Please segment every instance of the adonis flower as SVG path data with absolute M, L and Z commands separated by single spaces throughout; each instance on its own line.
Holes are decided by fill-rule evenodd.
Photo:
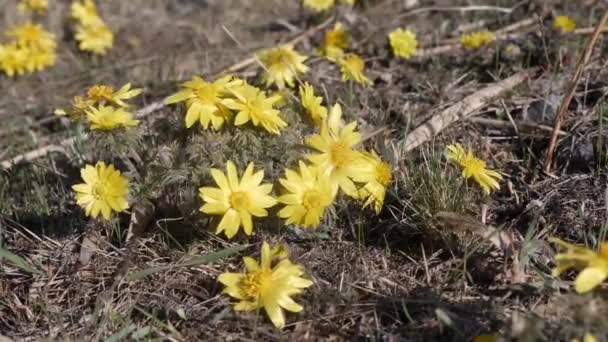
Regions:
M 389 33 L 389 42 L 395 55 L 396 56 L 401 57 L 407 59 L 411 58 L 416 52 L 418 44 L 415 34 L 409 30 L 405 30 L 401 28 L 399 28 Z
M 94 53 L 100 55 L 105 55 L 109 49 L 113 46 L 114 40 L 114 35 L 107 25 L 101 20 L 87 24 L 82 24 L 77 26 L 75 34 L 75 39 L 79 42 L 78 46 L 80 50 Z
M 101 19 L 98 13 L 97 8 L 93 0 L 85 0 L 79 1 L 77 0 L 72 2 L 71 7 L 71 15 L 72 19 L 79 21 L 83 25 L 89 25 L 98 23 Z
M 306 73 L 309 69 L 303 62 L 308 58 L 299 54 L 289 45 L 283 45 L 262 52 L 258 54 L 259 59 L 264 67 L 263 77 L 267 86 L 269 86 L 275 83 L 280 90 L 286 86 L 293 87 L 295 77 L 300 73 Z
M 555 18 L 552 24 L 552 28 L 560 31 L 563 33 L 567 33 L 572 32 L 576 28 L 576 24 L 574 20 L 573 20 L 567 16 L 563 15 L 560 15 Z
M 116 108 L 112 106 L 99 105 L 99 107 L 91 107 L 86 111 L 87 117 L 91 125 L 90 130 L 101 130 L 105 131 L 136 126 L 139 122 L 138 120 L 134 120 L 131 113 L 120 107 Z
M 339 59 L 338 58 L 338 62 L 342 75 L 344 81 L 352 80 L 363 85 L 369 85 L 373 83 L 364 75 L 365 64 L 362 58 L 356 54 L 350 53 Z
M 4 45 L 0 44 L 0 68 L 8 77 L 12 77 L 16 75 L 20 75 L 24 74 L 27 68 L 29 55 L 27 50 L 22 48 L 18 47 L 16 43 L 12 43 Z
M 343 127 L 341 122 L 342 110 L 340 104 L 335 104 L 332 108 L 328 117 L 322 125 L 320 133 L 307 137 L 305 141 L 306 145 L 320 152 L 307 155 L 307 157 L 318 169 L 320 173 L 328 175 L 332 184 L 337 184 L 342 191 L 353 198 L 359 198 L 358 190 L 352 179 L 363 170 L 365 166 L 361 159 L 361 154 L 353 148 L 361 141 L 361 135 L 356 130 L 357 122 L 352 122 Z
M 224 293 L 238 300 L 234 305 L 235 311 L 251 311 L 258 310 L 263 308 L 276 328 L 283 328 L 285 324 L 283 309 L 292 312 L 301 312 L 304 308 L 295 302 L 291 297 L 302 292 L 304 288 L 310 287 L 313 283 L 309 280 L 303 277 L 304 273 L 301 266 L 292 263 L 288 258 L 288 252 L 282 247 L 276 247 L 271 249 L 268 243 L 264 242 L 261 249 L 261 260 L 259 264 L 255 259 L 248 257 L 243 258 L 246 269 L 246 273 L 222 273 L 217 280 L 225 286 Z
M 109 220 L 112 211 L 121 212 L 127 209 L 129 205 L 127 201 L 128 189 L 128 180 L 117 170 L 111 164 L 107 166 L 104 162 L 98 162 L 95 166 L 87 165 L 81 171 L 81 176 L 85 183 L 75 184 L 72 188 L 76 193 L 77 204 L 85 209 L 86 215 L 95 218 L 101 213 L 104 219 Z
M 244 84 L 229 89 L 235 98 L 233 99 L 227 99 L 222 103 L 230 109 L 237 111 L 234 123 L 237 127 L 251 121 L 254 126 L 263 126 L 267 131 L 279 135 L 281 129 L 287 126 L 287 123 L 282 120 L 280 116 L 280 111 L 273 108 L 277 103 L 283 99 L 280 95 L 274 95 L 269 97 L 261 90 L 248 84 Z
M 135 88 L 131 89 L 131 84 L 127 83 L 114 93 L 113 87 L 103 84 L 93 85 L 87 90 L 87 94 L 88 98 L 96 103 L 108 104 L 112 104 L 120 107 L 127 108 L 131 106 L 124 101 L 135 97 L 142 93 L 142 88 Z
M 489 194 L 492 190 L 496 190 L 500 188 L 498 181 L 502 179 L 502 175 L 496 171 L 487 169 L 484 161 L 479 159 L 474 156 L 470 148 L 466 152 L 460 143 L 455 145 L 448 145 L 446 149 L 447 150 L 446 154 L 449 161 L 460 165 L 463 170 L 463 177 L 467 179 L 472 178 L 477 182 L 485 193 Z
M 47 50 L 51 50 L 55 49 L 57 44 L 55 40 L 55 36 L 51 33 L 43 29 L 41 25 L 30 22 L 27 22 L 23 24 L 14 26 L 9 29 L 6 34 L 9 37 L 14 39 L 18 46 L 22 47 L 35 48 Z
M 344 27 L 341 23 L 336 23 L 333 29 L 329 30 L 325 34 L 323 45 L 321 51 L 321 53 L 331 61 L 335 61 L 344 55 L 344 50 L 347 49 L 350 43 L 348 34 Z
M 186 103 L 187 112 L 185 118 L 186 127 L 189 128 L 193 126 L 195 122 L 199 121 L 202 127 L 206 130 L 210 125 L 216 130 L 221 129 L 224 123 L 230 116 L 230 111 L 223 103 L 229 87 L 233 87 L 242 84 L 242 80 L 234 80 L 232 76 L 225 76 L 213 82 L 207 82 L 200 77 L 194 76 L 191 80 L 180 84 L 184 88 L 165 100 L 165 104 L 172 104 L 182 102 Z
M 600 244 L 599 253 L 585 247 L 573 245 L 565 242 L 557 238 L 550 238 L 549 241 L 559 245 L 566 251 L 555 255 L 556 267 L 552 270 L 553 276 L 558 276 L 565 271 L 572 268 L 582 269 L 575 281 L 575 290 L 579 293 L 584 293 L 590 291 L 599 285 L 608 278 L 608 242 L 604 242 Z
M 463 34 L 460 39 L 460 44 L 465 47 L 472 49 L 477 49 L 492 42 L 495 38 L 494 33 L 487 31 L 483 31 L 475 32 L 467 34 Z
M 48 0 L 20 0 L 19 3 L 18 7 L 19 11 L 24 12 L 30 11 L 34 12 L 43 13 L 48 9 Z
M 387 187 L 392 182 L 392 174 L 390 164 L 383 161 L 381 159 L 374 151 L 369 152 L 361 152 L 363 162 L 364 162 L 360 172 L 353 177 L 356 182 L 365 183 L 359 190 L 359 195 L 361 199 L 365 199 L 364 206 L 365 208 L 373 203 L 375 212 L 379 214 L 383 206 Z
M 327 108 L 322 105 L 322 98 L 315 96 L 313 88 L 309 83 L 305 83 L 304 85 L 300 87 L 299 92 L 301 100 L 302 105 L 313 121 L 317 126 L 321 127 L 323 122 L 327 116 Z
M 285 170 L 286 178 L 278 180 L 288 192 L 288 193 L 278 197 L 278 201 L 286 205 L 279 213 L 279 217 L 287 219 L 285 224 L 300 224 L 308 227 L 317 228 L 326 209 L 332 204 L 337 191 L 337 187 L 331 184 L 328 174 L 319 173 L 316 168 L 307 166 L 304 162 L 299 161 L 299 173 L 289 169 Z
M 95 105 L 95 101 L 81 96 L 75 96 L 71 103 L 71 108 L 67 110 L 59 108 L 54 111 L 54 114 L 60 116 L 69 116 L 70 120 L 75 121 L 82 117 L 82 116 L 86 114 L 86 110 L 91 106 Z
M 329 9 L 334 6 L 335 2 L 335 0 L 304 0 L 303 2 L 304 6 L 318 12 L 324 11 Z
M 277 201 L 270 194 L 272 190 L 272 184 L 261 184 L 264 174 L 263 170 L 254 173 L 254 163 L 249 163 L 240 181 L 233 161 L 228 161 L 226 166 L 227 174 L 217 169 L 211 169 L 211 174 L 218 187 L 203 187 L 199 189 L 200 196 L 205 203 L 199 210 L 207 214 L 216 215 L 224 215 L 217 228 L 216 234 L 224 232 L 228 239 L 234 237 L 242 225 L 245 235 L 251 235 L 253 230 L 252 216 L 263 217 L 269 215 L 266 209 L 275 205 Z

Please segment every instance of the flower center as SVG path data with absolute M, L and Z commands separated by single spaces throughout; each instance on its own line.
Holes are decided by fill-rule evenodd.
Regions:
M 250 199 L 247 193 L 243 191 L 235 191 L 237 192 L 232 192 L 229 199 L 231 207 L 239 211 L 242 210 L 246 210 L 249 206 Z
M 101 85 L 97 86 L 94 86 L 89 89 L 87 93 L 88 97 L 96 101 L 109 100 L 113 99 L 112 98 L 113 92 L 113 88 L 105 85 Z
M 302 202 L 303 206 L 308 210 L 315 208 L 320 207 L 321 198 L 321 194 L 316 190 L 312 189 L 307 191 L 303 194 Z
M 218 96 L 218 92 L 216 88 L 211 84 L 205 84 L 196 88 L 195 93 L 198 98 L 203 102 L 210 104 L 212 104 L 216 102 Z
M 265 286 L 272 278 L 272 271 L 269 269 L 260 269 L 254 272 L 246 274 L 239 284 L 239 287 L 245 297 L 252 299 L 259 299 Z
M 391 170 L 389 164 L 388 164 L 384 162 L 379 162 L 381 163 L 378 163 L 375 170 L 376 174 L 376 179 L 382 186 L 386 187 L 392 180 L 392 175 Z
M 341 168 L 346 166 L 352 161 L 353 157 L 353 153 L 352 149 L 343 142 L 336 142 L 331 144 L 329 152 L 331 161 L 333 165 L 337 168 Z
M 92 193 L 93 197 L 97 200 L 102 200 L 106 198 L 107 194 L 107 188 L 105 182 L 98 181 L 93 185 L 92 189 Z

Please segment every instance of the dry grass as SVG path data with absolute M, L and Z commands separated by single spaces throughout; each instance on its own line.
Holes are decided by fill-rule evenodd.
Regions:
M 548 30 L 551 14 L 568 14 L 582 27 L 595 24 L 606 5 L 598 2 L 500 0 L 491 4 L 514 11 L 448 11 L 445 6 L 465 6 L 467 1 L 421 1 L 414 16 L 404 1 L 365 0 L 355 9 L 332 12 L 352 33 L 355 50 L 365 57 L 373 87 L 363 88 L 343 83 L 335 66 L 319 58 L 310 57 L 307 78 L 328 103 L 341 102 L 347 120 L 357 120 L 367 148 L 373 148 L 394 165 L 394 178 L 383 210 L 378 216 L 345 199 L 338 202 L 315 233 L 285 226 L 271 218 L 256 222 L 257 235 L 228 242 L 212 234 L 215 222 L 199 214 L 196 188 L 209 182 L 208 169 L 231 159 L 241 166 L 254 159 L 270 182 L 276 179 L 306 153 L 300 142 L 313 128 L 302 118 L 299 103 L 291 97 L 282 112 L 290 125 L 280 137 L 230 127 L 220 133 L 183 128 L 181 111 L 176 107 L 163 108 L 142 119 L 141 139 L 111 146 L 123 148 L 119 167 L 136 166 L 128 173 L 141 179 L 133 197 L 149 200 L 155 209 L 142 237 L 127 241 L 129 214 L 108 223 L 86 219 L 70 192 L 82 165 L 95 159 L 98 144 L 78 141 L 66 154 L 56 153 L 0 171 L 0 247 L 21 258 L 5 259 L 0 266 L 0 334 L 16 340 L 44 338 L 67 340 L 311 340 L 467 341 L 480 334 L 497 333 L 513 340 L 569 340 L 590 331 L 607 341 L 608 331 L 604 324 L 608 300 L 605 287 L 589 295 L 573 295 L 570 273 L 561 280 L 550 277 L 553 249 L 545 241 L 550 235 L 594 247 L 605 238 L 608 230 L 605 112 L 606 76 L 605 40 L 600 39 L 583 74 L 562 128 L 567 134 L 558 142 L 554 174 L 541 172 L 550 133 L 544 130 L 511 128 L 520 121 L 552 127 L 552 118 L 539 112 L 539 104 L 563 97 L 587 35 L 560 36 Z M 196 74 L 207 76 L 250 56 L 252 51 L 284 42 L 326 19 L 300 10 L 299 1 L 267 0 L 195 1 L 132 0 L 128 1 L 98 1 L 104 16 L 117 33 L 116 48 L 103 60 L 79 54 L 68 37 L 61 42 L 61 62 L 49 71 L 12 80 L 0 76 L 0 160 L 79 134 L 66 122 L 51 117 L 52 110 L 93 83 L 104 82 L 118 86 L 128 81 L 146 90 L 137 107 L 157 101 L 175 90 L 175 83 Z M 215 278 L 222 272 L 241 269 L 241 255 L 256 253 L 263 240 L 287 244 L 295 261 L 302 264 L 315 284 L 298 299 L 306 309 L 299 315 L 288 315 L 288 327 L 278 332 L 263 315 L 234 313 Z M 461 119 L 415 151 L 404 153 L 403 142 L 411 131 L 434 115 L 489 84 L 535 66 L 541 71 L 499 99 L 486 104 L 477 115 L 509 124 L 498 127 Z M 519 47 L 515 54 L 500 53 L 501 44 L 477 51 L 466 51 L 452 45 L 446 53 L 424 56 L 408 62 L 392 58 L 386 42 L 386 32 L 402 24 L 412 27 L 427 48 L 450 41 L 461 31 L 479 27 L 497 30 L 529 18 L 531 25 L 518 27 L 512 42 Z M 484 197 L 474 183 L 466 183 L 442 155 L 445 145 L 456 141 L 473 147 L 479 156 L 506 175 L 500 191 Z M 475 222 L 482 229 L 490 225 L 513 239 L 509 251 L 499 249 L 460 222 Z M 45 25 L 61 35 L 67 1 L 54 1 Z M 299 44 L 298 50 L 313 56 L 323 34 L 317 34 Z M 17 21 L 12 3 L 0 16 L 0 29 Z M 238 74 L 257 83 L 258 69 L 254 64 Z M 81 261 L 83 245 L 91 249 L 88 260 Z M 446 223 L 447 212 L 463 220 Z

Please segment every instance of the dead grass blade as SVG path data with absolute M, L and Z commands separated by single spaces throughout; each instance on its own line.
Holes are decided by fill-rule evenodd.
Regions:
M 494 83 L 466 97 L 457 103 L 447 108 L 441 112 L 435 115 L 426 122 L 407 135 L 403 144 L 403 152 L 408 152 L 414 149 L 423 143 L 428 141 L 450 125 L 462 119 L 469 117 L 478 110 L 506 92 L 514 88 L 528 79 L 537 69 L 533 68 L 519 72 L 503 80 Z
M 451 212 L 439 212 L 435 216 L 445 223 L 456 228 L 469 231 L 490 242 L 500 250 L 505 257 L 510 257 L 515 250 L 515 240 L 511 234 L 503 230 L 500 230 L 490 225 L 483 224 L 474 218 Z
M 0 260 L 5 259 L 13 265 L 29 273 L 37 273 L 39 274 L 44 272 L 36 268 L 31 264 L 27 261 L 19 256 L 11 252 L 0 247 Z
M 194 256 L 187 261 L 179 264 L 154 267 L 126 275 L 126 281 L 133 281 L 141 279 L 155 273 L 182 267 L 191 267 L 214 262 L 238 253 L 248 247 L 250 246 L 248 245 L 235 246 L 237 247 L 226 248 L 213 253 L 201 256 Z

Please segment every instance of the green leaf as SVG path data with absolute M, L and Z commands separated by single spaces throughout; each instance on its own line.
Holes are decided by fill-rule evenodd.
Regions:
M 29 262 L 22 258 L 16 255 L 11 252 L 0 247 L 0 261 L 5 258 L 12 264 L 17 267 L 29 273 L 43 273 L 38 269 L 33 267 Z
M 178 264 L 148 268 L 134 273 L 131 273 L 126 276 L 126 280 L 129 281 L 139 280 L 157 272 L 165 271 L 181 267 L 190 267 L 214 262 L 238 253 L 248 247 L 248 245 L 243 245 L 235 247 L 223 249 L 206 255 L 192 257 L 188 261 Z

